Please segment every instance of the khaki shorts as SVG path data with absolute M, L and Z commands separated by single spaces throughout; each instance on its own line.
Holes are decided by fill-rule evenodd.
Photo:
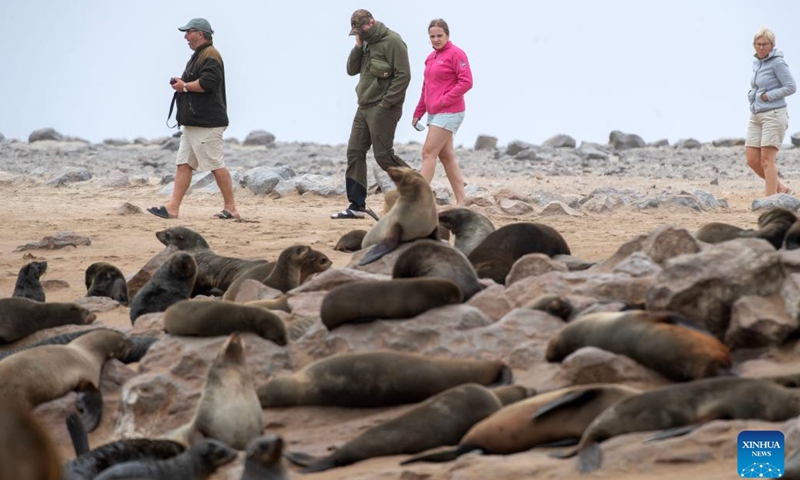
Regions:
M 772 110 L 756 114 L 751 114 L 748 124 L 746 140 L 745 146 L 758 148 L 765 147 L 771 147 L 780 148 L 784 140 L 785 134 L 788 128 L 788 113 L 786 108 L 779 108 Z
M 193 170 L 202 171 L 214 170 L 225 167 L 223 156 L 223 147 L 222 136 L 227 127 L 215 127 L 211 128 L 201 127 L 183 126 L 183 133 L 181 137 L 176 163 L 177 165 L 184 164 L 188 164 Z

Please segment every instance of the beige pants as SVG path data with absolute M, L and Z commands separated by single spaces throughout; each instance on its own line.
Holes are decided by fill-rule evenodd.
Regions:
M 227 127 L 216 127 L 210 128 L 202 127 L 182 126 L 183 133 L 181 137 L 177 157 L 176 164 L 188 164 L 193 170 L 202 171 L 211 171 L 225 167 L 223 156 L 223 144 L 222 140 L 223 134 Z
M 765 147 L 771 147 L 780 148 L 783 142 L 785 134 L 788 128 L 788 113 L 786 108 L 780 108 L 773 110 L 751 115 L 748 124 L 747 134 L 745 146 L 758 148 Z

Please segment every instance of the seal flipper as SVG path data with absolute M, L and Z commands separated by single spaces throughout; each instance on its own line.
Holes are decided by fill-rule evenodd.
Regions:
M 303 473 L 319 472 L 335 468 L 341 466 L 334 461 L 331 456 L 325 457 L 317 457 L 301 452 L 285 452 L 284 457 L 291 462 L 303 468 Z
M 71 412 L 66 419 L 66 425 L 72 442 L 76 457 L 78 457 L 90 451 L 89 441 L 87 432 L 81 419 L 75 412 Z
M 582 473 L 589 473 L 600 468 L 602 461 L 602 453 L 599 444 L 596 442 L 591 442 L 582 449 L 578 455 L 578 470 Z
M 491 388 L 512 384 L 514 380 L 513 373 L 512 369 L 505 365 L 501 369 L 496 380 L 491 384 L 487 386 Z
M 542 406 L 533 413 L 530 419 L 533 420 L 541 417 L 546 414 L 565 406 L 577 406 L 582 405 L 595 398 L 600 391 L 599 389 L 588 389 L 570 392 Z
M 417 462 L 428 462 L 439 463 L 452 461 L 465 454 L 477 450 L 482 450 L 480 447 L 472 445 L 460 445 L 457 447 L 443 450 L 428 454 L 421 455 L 409 458 L 400 462 L 399 465 L 405 465 Z
M 89 382 L 84 382 L 76 388 L 77 397 L 76 402 L 76 406 L 83 424 L 88 432 L 94 431 L 97 427 L 102 417 L 103 403 L 102 394 L 98 388 Z
M 646 439 L 644 443 L 666 439 L 685 435 L 690 433 L 701 426 L 701 424 L 692 424 L 683 426 L 666 429 L 659 432 Z
M 362 266 L 373 262 L 392 251 L 399 245 L 402 234 L 402 226 L 398 223 L 394 223 L 388 230 L 383 240 L 379 243 L 373 246 L 362 258 L 358 265 Z

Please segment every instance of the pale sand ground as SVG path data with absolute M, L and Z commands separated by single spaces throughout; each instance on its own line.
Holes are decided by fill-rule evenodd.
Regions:
M 345 197 L 329 198 L 293 195 L 279 199 L 257 197 L 246 190 L 236 190 L 240 213 L 248 222 L 212 220 L 208 217 L 221 209 L 221 197 L 217 195 L 191 195 L 184 201 L 180 220 L 164 220 L 146 213 L 126 216 L 115 214 L 114 210 L 126 201 L 143 208 L 163 203 L 165 198 L 155 194 L 160 187 L 146 186 L 113 189 L 100 187 L 94 181 L 57 188 L 36 185 L 0 186 L 0 196 L 4 207 L 0 212 L 0 293 L 11 296 L 19 268 L 30 260 L 24 257 L 27 252 L 14 252 L 15 247 L 61 231 L 69 230 L 89 237 L 93 245 L 50 250 L 34 250 L 29 253 L 48 261 L 48 269 L 42 280 L 66 280 L 68 288 L 47 291 L 47 301 L 71 301 L 86 294 L 83 282 L 85 268 L 95 261 L 111 262 L 127 274 L 132 274 L 163 248 L 153 233 L 168 227 L 182 225 L 200 232 L 217 253 L 229 256 L 275 259 L 285 247 L 295 244 L 307 244 L 329 255 L 335 268 L 346 265 L 351 255 L 331 249 L 339 237 L 353 228 L 368 229 L 374 222 L 370 220 L 330 220 L 329 215 L 345 206 Z M 497 226 L 518 221 L 539 221 L 552 226 L 562 233 L 576 256 L 595 261 L 610 256 L 624 241 L 664 224 L 680 225 L 692 231 L 704 223 L 719 221 L 746 227 L 755 225 L 757 213 L 750 210 L 751 201 L 761 195 L 762 182 L 754 176 L 746 180 L 725 181 L 719 186 L 710 186 L 707 181 L 655 180 L 644 178 L 585 177 L 555 177 L 540 180 L 519 177 L 505 181 L 469 178 L 493 193 L 505 187 L 527 194 L 540 190 L 585 194 L 597 187 L 631 188 L 640 193 L 703 189 L 729 201 L 730 209 L 700 213 L 686 209 L 658 209 L 645 212 L 622 210 L 609 214 L 592 214 L 580 217 L 561 216 L 540 218 L 534 214 L 518 217 L 502 214 L 497 207 L 479 209 L 490 217 Z M 735 457 L 693 465 L 669 465 L 665 470 L 648 474 L 649 478 L 702 477 L 707 478 L 731 478 L 735 468 Z M 397 464 L 397 458 L 391 457 L 302 478 L 378 478 L 372 471 Z M 563 473 L 575 471 L 537 453 L 537 478 L 565 478 Z M 99 319 L 112 325 L 129 326 L 128 308 L 99 313 Z M 434 478 L 470 478 L 456 474 L 450 467 L 422 467 L 414 471 L 432 473 Z M 369 204 L 379 213 L 382 205 L 382 194 L 370 195 Z M 600 471 L 597 478 L 624 478 L 619 472 Z M 329 431 L 323 428 L 314 430 L 322 443 Z M 531 459 L 521 454 L 513 457 L 523 466 Z M 524 469 L 518 470 L 519 478 L 529 478 Z M 629 471 L 625 478 L 642 477 Z M 446 181 L 439 169 L 436 180 Z M 400 478 L 396 473 L 380 478 Z M 789 180 L 789 185 L 800 185 L 797 180 Z M 62 445 L 62 451 L 69 451 L 68 445 Z

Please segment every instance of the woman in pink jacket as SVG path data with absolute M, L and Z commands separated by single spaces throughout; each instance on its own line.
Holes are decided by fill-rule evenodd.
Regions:
M 412 118 L 412 125 L 419 130 L 418 123 L 424 114 L 428 113 L 426 124 L 430 127 L 423 147 L 420 173 L 430 183 L 434 175 L 437 157 L 440 159 L 455 195 L 457 205 L 462 205 L 466 198 L 463 176 L 456 159 L 453 143 L 453 138 L 465 116 L 464 94 L 471 89 L 473 84 L 471 72 L 466 54 L 449 40 L 449 27 L 443 19 L 434 19 L 430 24 L 428 29 L 430 40 L 434 50 L 426 59 L 421 97 Z

